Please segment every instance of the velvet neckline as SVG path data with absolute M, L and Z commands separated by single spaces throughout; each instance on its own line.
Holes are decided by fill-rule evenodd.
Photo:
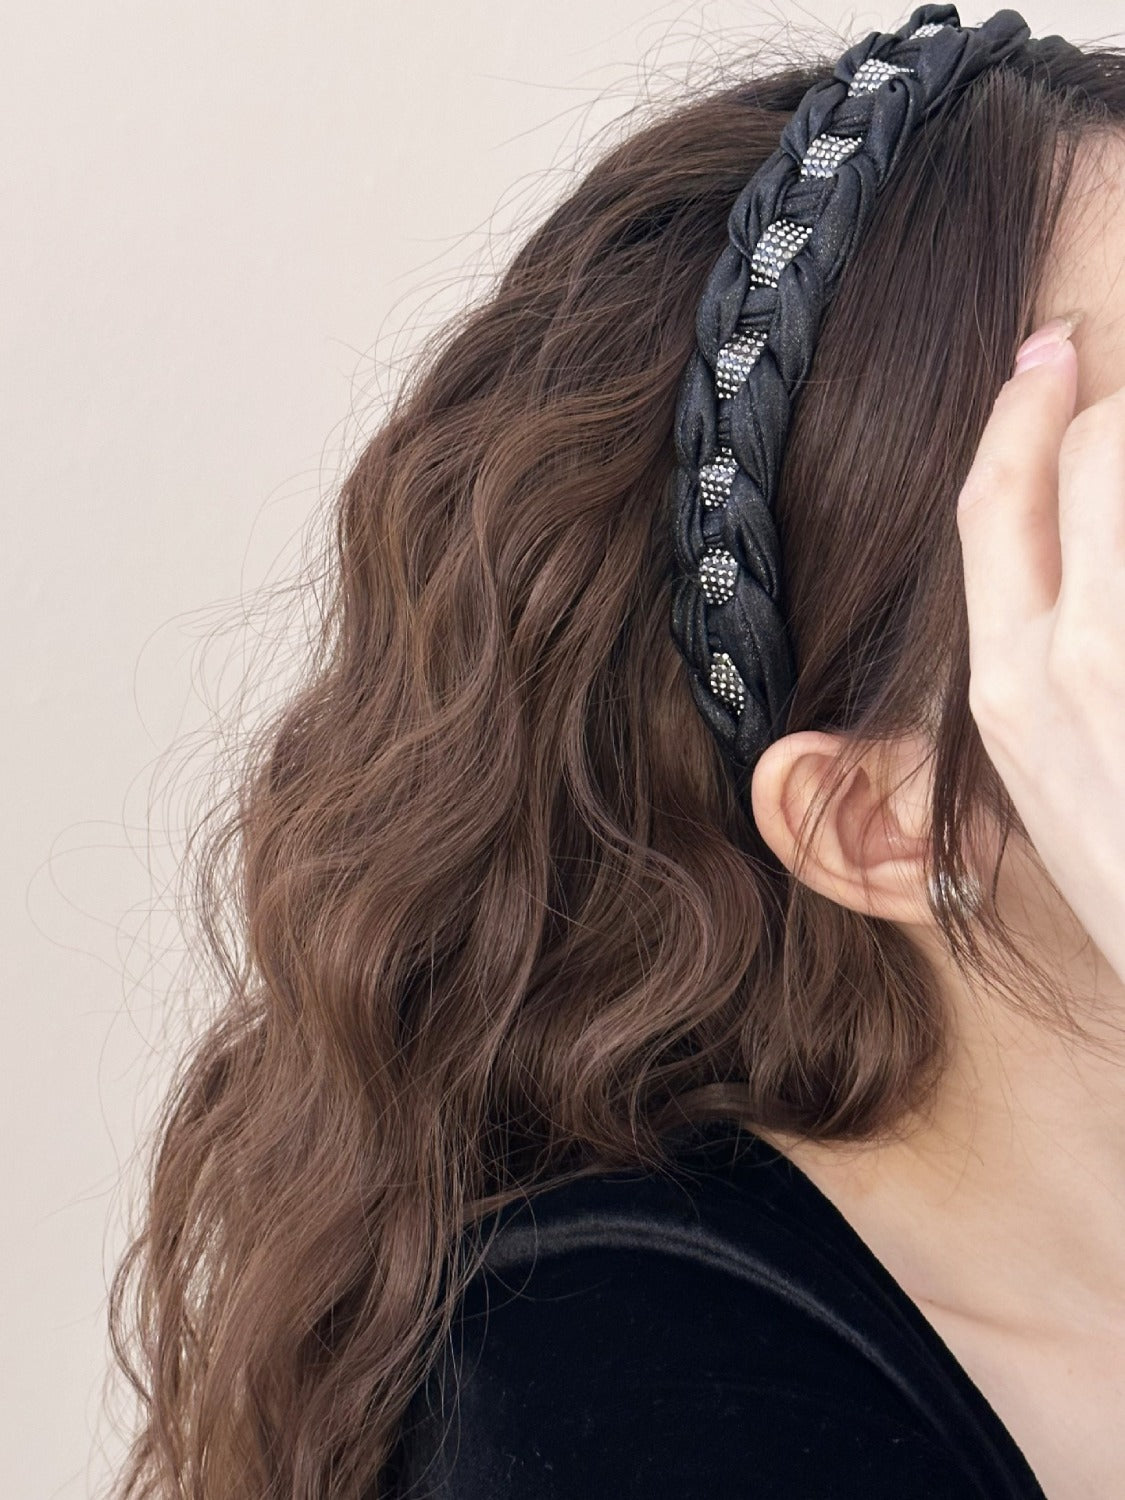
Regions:
M 1024 1452 L 987 1397 L 926 1315 L 841 1210 L 794 1160 L 749 1129 L 722 1121 L 697 1128 L 698 1139 L 705 1148 L 713 1142 L 732 1141 L 747 1160 L 768 1166 L 780 1174 L 788 1191 L 803 1194 L 810 1213 L 825 1222 L 827 1242 L 843 1240 L 850 1248 L 853 1260 L 858 1262 L 897 1311 L 908 1328 L 950 1380 L 988 1438 L 1012 1470 L 1020 1474 L 1035 1500 L 1048 1500 Z

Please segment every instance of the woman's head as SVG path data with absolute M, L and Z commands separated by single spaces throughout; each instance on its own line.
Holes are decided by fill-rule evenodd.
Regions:
M 1006 843 L 1003 796 L 978 797 L 961 844 L 963 875 L 944 868 L 934 849 L 935 750 L 943 708 L 937 704 L 934 722 L 883 735 L 801 728 L 768 746 L 754 770 L 751 797 L 757 829 L 784 865 L 820 894 L 841 905 L 906 930 L 936 968 L 946 1013 L 963 1011 L 962 999 L 1002 999 L 1020 1016 L 1034 1010 L 1047 1026 L 1097 1042 L 1084 1023 L 1096 1014 L 1113 1032 L 1122 997 L 1120 981 L 1092 946 L 1028 840 L 1018 815 L 1010 818 L 1018 837 Z M 1082 135 L 1070 166 L 1060 151 L 1056 165 L 1068 184 L 1036 285 L 1031 324 L 1037 326 L 1070 307 L 1087 313 L 1074 340 L 1080 351 L 1077 413 L 1125 383 L 1125 157 L 1125 131 L 1108 127 Z M 971 941 L 989 949 L 985 962 L 957 967 L 960 945 L 935 917 L 938 874 Z M 1029 961 L 1043 960 L 1041 992 L 1032 987 Z M 1003 964 L 1015 965 L 1008 982 L 998 972 Z M 962 639 L 954 649 L 962 661 L 967 647 Z M 811 832 L 804 821 L 820 812 Z
M 114 1282 L 113 1320 L 123 1360 L 125 1293 L 136 1276 L 141 1382 L 152 1402 L 122 1494 L 195 1493 L 355 1496 L 392 1457 L 399 1421 L 472 1259 L 458 1233 L 492 1205 L 572 1170 L 658 1158 L 665 1130 L 715 1112 L 818 1138 L 862 1138 L 891 1128 L 941 1077 L 946 1026 L 938 972 L 907 926 L 792 877 L 773 814 L 789 776 L 735 784 L 695 707 L 670 629 L 672 419 L 701 289 L 723 242 L 731 204 L 829 58 L 683 99 L 606 155 L 531 236 L 489 296 L 434 341 L 342 487 L 320 667 L 280 717 L 254 740 L 235 808 L 204 850 L 199 888 L 211 941 L 223 952 L 219 912 L 240 936 L 227 1008 L 185 1061 L 161 1126 L 148 1221 Z M 1018 59 L 985 75 L 911 140 L 825 318 L 809 380 L 796 403 L 776 505 L 799 682 L 788 725 L 902 770 L 905 745 L 925 780 L 918 868 L 948 891 L 1011 811 L 976 735 L 967 701 L 967 641 L 954 499 L 996 392 L 1041 303 L 1074 154 L 1094 131 L 1125 130 L 1125 56 L 1099 51 L 1048 74 Z M 918 913 L 984 983 L 1050 1011 L 1019 948 L 991 966 L 976 927 L 939 906 Z

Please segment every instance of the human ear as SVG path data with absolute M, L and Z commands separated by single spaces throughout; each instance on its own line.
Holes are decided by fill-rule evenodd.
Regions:
M 845 736 L 816 731 L 801 731 L 772 742 L 757 761 L 750 786 L 754 819 L 765 842 L 800 881 L 840 904 L 869 915 L 912 924 L 934 924 L 927 898 L 925 856 L 930 840 L 930 779 L 925 742 L 916 736 L 878 744 L 854 762 L 822 814 L 820 806 L 845 752 L 853 748 Z

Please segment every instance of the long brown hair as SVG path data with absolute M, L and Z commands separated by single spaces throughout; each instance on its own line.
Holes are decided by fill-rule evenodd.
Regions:
M 112 1279 L 110 1318 L 116 1356 L 141 1401 L 138 1430 L 115 1496 L 219 1500 L 390 1497 L 402 1413 L 435 1354 L 472 1258 L 459 1248 L 485 1211 L 569 1173 L 664 1161 L 669 1124 L 722 1115 L 823 1140 L 873 1139 L 926 1099 L 947 1054 L 936 976 L 903 930 L 828 901 L 789 873 L 766 846 L 692 701 L 669 626 L 671 423 L 701 288 L 723 244 L 729 207 L 810 85 L 833 64 L 816 56 L 801 65 L 708 88 L 662 106 L 599 160 L 530 236 L 487 297 L 432 338 L 340 490 L 316 668 L 249 743 L 233 803 L 196 851 L 198 909 L 230 994 L 181 1062 L 155 1132 L 144 1220 Z M 777 503 L 799 685 L 788 727 L 844 731 L 857 748 L 923 729 L 932 742 L 934 890 L 953 890 L 964 875 L 965 839 L 981 814 L 1022 831 L 979 741 L 967 703 L 967 631 L 954 500 L 1016 346 L 1030 328 L 1078 143 L 1125 127 L 1125 52 L 1101 48 L 1046 73 L 1017 58 L 988 72 L 917 132 L 827 313 L 811 376 L 797 401 Z M 950 952 L 994 989 L 1058 1022 L 1062 1003 L 987 898 L 973 920 L 932 897 Z

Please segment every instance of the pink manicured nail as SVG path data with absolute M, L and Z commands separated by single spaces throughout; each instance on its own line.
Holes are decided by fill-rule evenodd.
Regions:
M 1017 373 L 1053 358 L 1085 316 L 1084 311 L 1075 311 L 1051 320 L 1035 331 L 1018 349 L 1013 373 Z

